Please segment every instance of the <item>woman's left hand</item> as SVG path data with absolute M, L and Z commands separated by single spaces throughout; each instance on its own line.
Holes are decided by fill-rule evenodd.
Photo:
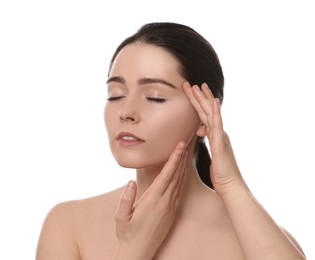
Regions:
M 215 190 L 219 196 L 223 199 L 234 227 L 233 228 L 235 232 L 246 259 L 306 259 L 302 250 L 296 241 L 289 235 L 281 229 L 262 206 L 252 195 L 242 177 L 236 162 L 229 139 L 223 128 L 219 99 L 215 98 L 206 83 L 202 84 L 200 88 L 195 84 L 192 88 L 189 83 L 185 82 L 183 86 L 184 91 L 198 114 L 204 127 L 204 132 L 202 128 L 198 129 L 197 134 L 201 136 L 207 136 L 209 140 L 210 149 L 212 157 L 212 162 L 210 168 L 210 176 Z
M 200 87 L 196 85 L 192 86 L 186 81 L 183 86 L 184 91 L 193 106 L 197 112 L 204 128 L 203 133 L 199 134 L 208 138 L 212 160 L 210 168 L 210 177 L 216 192 L 222 197 L 224 197 L 232 191 L 239 188 L 247 188 L 239 170 L 230 142 L 228 135 L 224 132 L 223 125 L 220 109 L 220 103 L 219 99 L 214 97 L 211 91 L 206 83 L 203 83 Z

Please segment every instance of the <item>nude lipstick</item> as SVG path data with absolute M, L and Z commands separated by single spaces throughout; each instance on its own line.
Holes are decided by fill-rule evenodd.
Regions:
M 145 142 L 145 141 L 133 134 L 128 132 L 120 132 L 116 137 L 116 139 L 122 147 L 123 146 L 132 146 L 141 144 Z

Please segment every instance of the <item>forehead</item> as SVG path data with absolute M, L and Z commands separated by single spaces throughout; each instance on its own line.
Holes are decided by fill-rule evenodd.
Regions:
M 130 75 L 141 76 L 150 77 L 148 76 L 161 77 L 180 77 L 179 73 L 180 69 L 180 64 L 173 55 L 164 49 L 160 47 L 150 44 L 141 43 L 137 42 L 138 43 L 133 43 L 126 46 L 121 50 L 114 61 L 110 72 L 110 76 L 122 75 L 125 76 Z

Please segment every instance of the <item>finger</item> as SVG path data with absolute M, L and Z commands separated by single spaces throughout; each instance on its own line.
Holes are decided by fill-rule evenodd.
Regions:
M 184 92 L 188 98 L 198 114 L 199 117 L 201 121 L 205 124 L 207 123 L 207 119 L 206 115 L 203 110 L 199 102 L 194 95 L 192 91 L 192 89 L 191 85 L 187 82 L 186 81 L 183 85 L 183 88 Z
M 174 201 L 178 194 L 179 189 L 182 178 L 185 171 L 186 165 L 187 155 L 187 151 L 182 155 L 180 164 L 179 164 L 177 169 L 173 177 L 165 191 L 163 196 L 165 196 L 169 199 L 173 201 Z
M 220 102 L 218 98 L 215 98 L 213 106 L 213 131 L 216 136 L 214 136 L 219 138 L 223 137 L 224 132 L 223 129 L 223 124 L 220 107 Z
M 221 114 L 220 109 L 220 103 L 219 99 L 215 98 L 213 106 L 213 120 L 212 135 L 212 139 L 210 143 L 210 149 L 211 147 L 211 142 L 213 147 L 214 144 L 217 148 L 222 147 L 223 147 L 224 143 L 224 137 L 225 135 L 223 127 L 223 123 Z M 212 147 L 212 152 L 215 153 L 217 149 L 213 149 Z
M 185 163 L 183 168 L 181 170 L 177 184 L 173 192 L 172 197 L 173 204 L 176 209 L 177 207 L 179 202 L 182 194 L 185 183 L 185 181 L 187 174 L 186 162 L 187 158 L 187 151 L 184 159 Z
M 207 121 L 203 121 L 203 123 L 207 128 L 207 134 L 209 139 L 211 138 L 212 132 L 212 115 L 213 111 L 212 110 L 213 100 L 214 100 L 211 92 L 209 91 L 211 90 L 206 90 L 207 85 L 203 84 L 203 90 L 200 90 L 198 86 L 193 86 L 193 93 L 196 99 L 199 103 L 204 114 L 205 114 L 206 120 Z
M 192 92 L 192 86 L 187 82 L 186 81 L 183 85 L 183 88 L 184 92 L 191 102 L 193 106 L 197 109 L 200 109 L 201 108 L 198 101 L 197 101 Z
M 182 155 L 183 155 L 186 148 L 186 144 L 184 142 L 180 142 L 176 147 L 172 153 L 168 161 L 167 161 L 158 177 L 156 178 L 150 187 L 150 192 L 154 192 L 160 196 L 161 197 L 162 196 L 169 185 L 177 169 L 181 162 Z
M 183 193 L 185 185 L 185 181 L 187 176 L 187 170 L 186 168 L 182 174 L 182 177 L 180 181 L 178 192 L 178 193 L 175 199 L 174 207 L 177 208 L 178 206 Z
M 207 84 L 208 83 L 203 83 L 201 86 L 202 91 L 209 100 L 212 105 L 212 101 L 213 102 L 215 97 L 214 96 L 211 90 Z
M 195 85 L 191 88 L 193 89 L 192 92 L 196 99 L 199 103 L 200 106 L 203 111 L 207 116 L 212 115 L 212 104 L 213 99 L 211 98 L 209 99 L 204 93 L 205 90 L 203 91 L 196 85 Z M 205 89 L 206 88 L 204 86 L 203 89 Z M 208 95 L 209 95 L 208 91 L 207 94 Z
M 118 224 L 124 223 L 128 223 L 131 218 L 133 210 L 133 206 L 135 201 L 137 189 L 137 184 L 133 181 L 129 181 L 127 185 L 125 187 L 121 195 L 121 196 L 118 208 L 117 208 L 115 216 L 116 222 Z

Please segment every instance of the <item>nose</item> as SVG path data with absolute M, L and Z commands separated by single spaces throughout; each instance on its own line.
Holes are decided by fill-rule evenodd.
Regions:
M 126 101 L 121 107 L 119 110 L 119 117 L 121 121 L 134 123 L 138 123 L 140 119 L 140 116 L 137 108 L 135 103 L 133 102 Z

